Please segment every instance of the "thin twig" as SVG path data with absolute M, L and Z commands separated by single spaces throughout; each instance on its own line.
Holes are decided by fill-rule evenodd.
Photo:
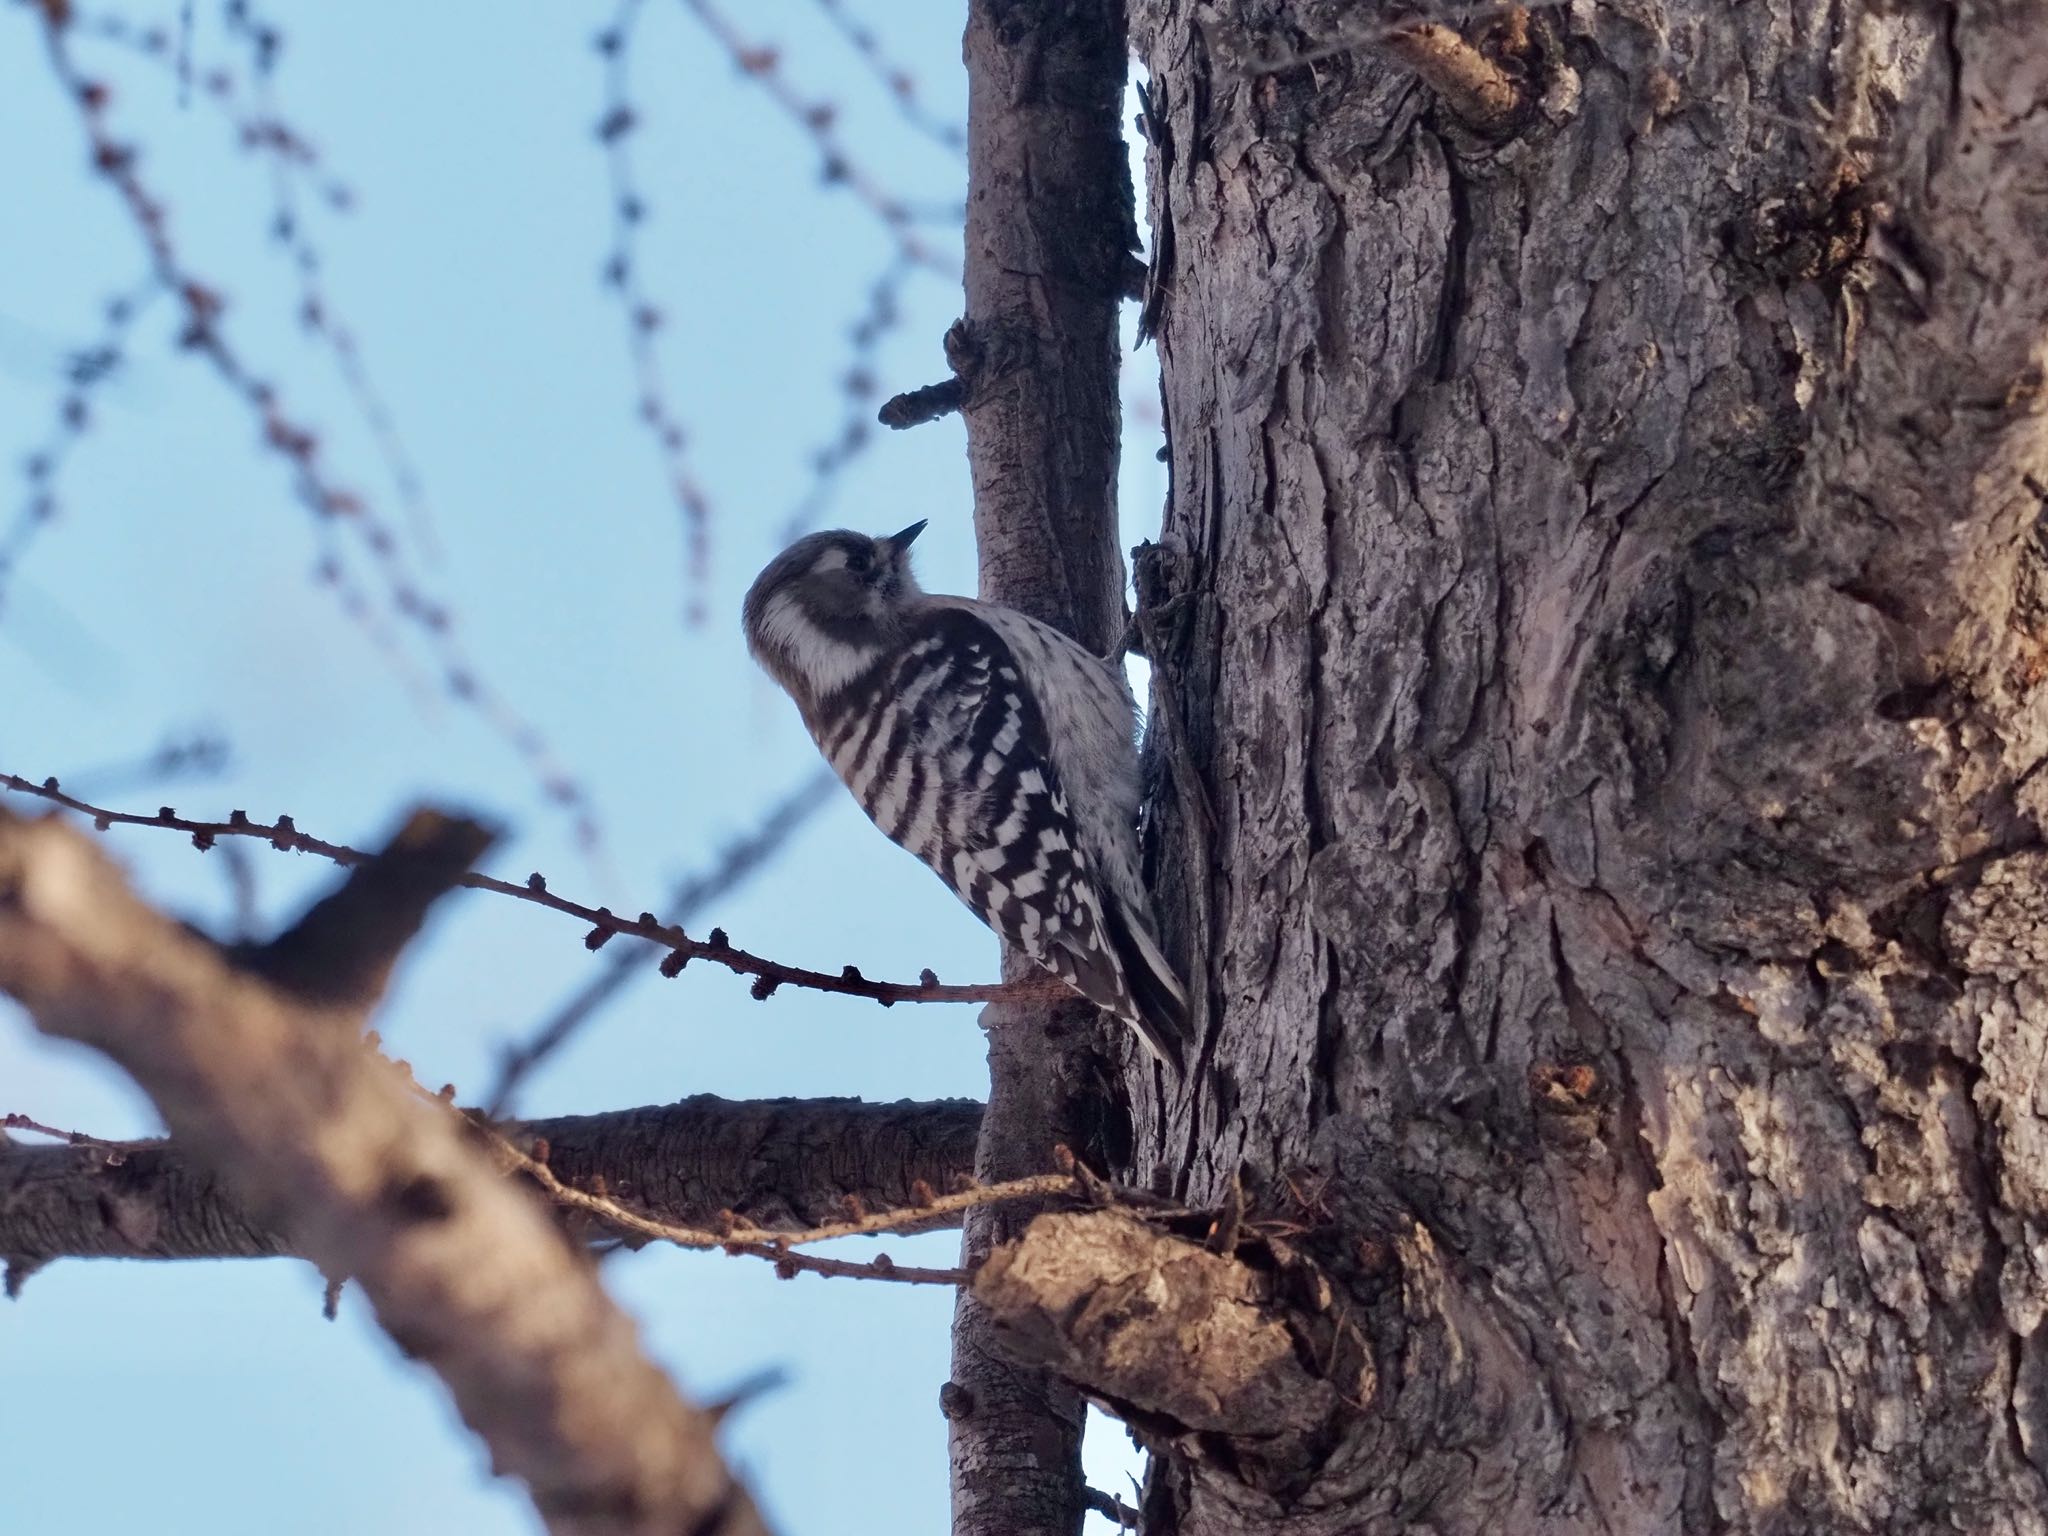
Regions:
M 456 883 L 564 913 L 591 925 L 584 942 L 594 950 L 618 935 L 646 940 L 668 951 L 659 964 L 661 974 L 672 979 L 692 960 L 702 959 L 755 979 L 752 994 L 762 1001 L 783 985 L 873 1000 L 887 1007 L 899 1002 L 1045 1002 L 1070 995 L 1064 984 L 1049 975 L 1012 983 L 943 985 L 929 969 L 917 983 L 872 981 L 850 965 L 837 974 L 786 965 L 732 946 L 722 930 L 714 928 L 706 940 L 693 939 L 678 925 L 661 923 L 650 911 L 628 921 L 605 907 L 592 907 L 553 894 L 539 874 L 533 874 L 523 886 L 470 871 Z M 301 833 L 288 815 L 270 823 L 256 822 L 238 809 L 225 821 L 201 821 L 180 817 L 168 806 L 153 815 L 114 811 L 64 793 L 54 778 L 39 783 L 0 771 L 0 789 L 27 794 L 87 816 L 101 832 L 115 825 L 150 827 L 187 834 L 203 852 L 225 836 L 260 839 L 281 850 L 314 854 L 346 868 L 360 865 L 371 857 L 362 851 Z
M 407 563 L 397 534 L 362 495 L 336 478 L 324 461 L 319 433 L 289 413 L 278 391 L 228 339 L 223 325 L 229 302 L 219 286 L 201 279 L 171 240 L 168 206 L 139 173 L 139 147 L 115 136 L 110 118 L 111 88 L 82 69 L 73 52 L 74 15 L 65 0 L 39 0 L 46 57 L 59 87 L 77 112 L 93 171 L 113 192 L 143 245 L 154 284 L 179 308 L 178 346 L 206 360 L 225 387 L 249 409 L 264 445 L 288 466 L 293 495 L 313 516 L 324 554 L 314 574 L 317 583 L 334 590 L 345 611 L 387 649 L 367 605 L 353 587 L 340 555 L 342 537 L 354 538 L 377 570 L 391 608 L 415 628 L 433 654 L 446 695 L 480 715 L 523 760 L 548 799 L 571 813 L 580 842 L 593 849 L 599 840 L 595 819 L 582 787 L 556 762 L 542 734 L 489 685 L 457 638 L 449 608 L 424 594 Z M 256 33 L 259 56 L 277 49 L 275 29 L 263 27 Z M 272 122 L 268 137 L 285 154 L 282 128 Z M 46 521 L 54 504 L 45 497 L 32 502 Z M 231 0 L 230 16 L 247 9 L 239 0 Z
M 815 143 L 822 160 L 822 179 L 829 185 L 842 185 L 885 226 L 906 261 L 949 277 L 957 276 L 957 268 L 941 257 L 913 232 L 912 226 L 921 221 L 953 226 L 964 217 L 964 210 L 954 204 L 932 209 L 919 209 L 887 189 L 850 151 L 837 129 L 837 112 L 832 103 L 806 100 L 790 84 L 778 49 L 750 42 L 712 0 L 683 0 L 683 5 L 717 41 L 743 75 L 755 81 L 779 109 Z
M 338 317 L 320 282 L 321 257 L 299 208 L 299 185 L 308 183 L 318 203 L 337 213 L 352 210 L 357 198 L 347 183 L 324 167 L 318 147 L 283 116 L 274 84 L 283 40 L 277 28 L 242 0 L 223 6 L 224 30 L 247 49 L 253 101 L 244 103 L 235 73 L 224 67 L 209 68 L 200 79 L 201 99 L 215 108 L 231 129 L 238 149 L 261 158 L 268 170 L 272 196 L 267 232 L 294 266 L 300 297 L 299 319 L 303 329 L 326 343 L 342 381 L 385 462 L 418 547 L 432 559 L 436 543 L 420 477 L 393 416 L 367 368 L 352 330 Z M 162 28 L 142 25 L 119 13 L 73 14 L 68 26 L 96 40 L 121 46 L 146 61 L 169 69 L 179 84 L 181 108 L 186 105 L 195 80 L 189 33 L 191 5 L 183 6 L 176 50 Z
M 232 756 L 231 746 L 224 737 L 201 728 L 188 735 L 168 738 L 143 758 L 67 774 L 66 780 L 74 785 L 82 778 L 98 793 L 153 786 L 187 776 L 202 778 L 217 777 L 226 771 Z
M 919 1284 L 962 1285 L 972 1276 L 964 1269 L 937 1269 L 900 1265 L 882 1254 L 867 1262 L 830 1259 L 795 1251 L 804 1246 L 842 1238 L 914 1230 L 918 1225 L 975 1208 L 1077 1192 L 1081 1188 L 1074 1177 L 1060 1173 L 982 1186 L 934 1198 L 925 1205 L 872 1213 L 787 1234 L 770 1233 L 736 1224 L 722 1232 L 678 1226 L 651 1219 L 607 1197 L 579 1189 L 560 1180 L 544 1162 L 524 1152 L 496 1132 L 489 1131 L 496 1152 L 518 1170 L 533 1178 L 557 1204 L 594 1215 L 610 1226 L 684 1248 L 758 1257 L 774 1264 L 785 1279 L 801 1272 Z
M 766 863 L 825 801 L 838 782 L 828 770 L 822 770 L 776 804 L 753 830 L 724 849 L 712 867 L 683 881 L 671 894 L 666 906 L 666 922 L 680 926 L 693 920 L 706 903 L 728 896 Z M 557 1051 L 634 977 L 641 973 L 645 946 L 637 940 L 613 949 L 599 974 L 580 988 L 520 1045 L 506 1050 L 489 1102 L 491 1119 L 502 1118 L 524 1078 Z
M 955 154 L 965 153 L 966 133 L 964 124 L 937 117 L 919 99 L 916 80 L 909 70 L 888 58 L 875 31 L 850 13 L 842 0 L 815 0 L 818 6 L 853 48 L 895 104 L 900 116 L 914 129 Z
M 322 260 L 297 203 L 298 182 L 311 181 L 319 201 L 335 212 L 345 212 L 355 206 L 354 192 L 334 175 L 324 174 L 317 149 L 285 120 L 277 102 L 275 80 L 279 44 L 277 28 L 256 16 L 244 0 L 224 8 L 228 31 L 248 47 L 255 102 L 252 114 L 236 123 L 241 142 L 268 158 L 273 196 L 271 233 L 292 262 L 299 284 L 299 324 L 325 343 L 343 384 L 376 445 L 402 506 L 415 544 L 430 563 L 438 557 L 438 543 L 420 475 L 389 406 L 370 373 L 353 330 L 338 314 L 321 281 Z M 223 72 L 217 77 L 228 83 L 218 96 L 232 121 L 232 79 Z
M 152 282 L 109 300 L 102 309 L 100 334 L 89 344 L 75 348 L 64 357 L 64 387 L 60 393 L 51 430 L 23 459 L 24 498 L 10 525 L 0 536 L 0 602 L 4 602 L 6 580 L 36 537 L 58 519 L 63 509 L 56 489 L 59 472 L 93 422 L 92 395 L 120 375 L 127 362 L 126 346 L 137 317 L 158 291 Z
M 710 498 L 689 454 L 690 436 L 672 400 L 658 338 L 669 316 L 645 285 L 638 256 L 639 233 L 648 215 L 648 201 L 637 174 L 631 146 L 642 119 L 631 98 L 630 53 L 646 0 L 621 0 L 610 24 L 596 36 L 595 46 L 603 61 L 604 107 L 595 131 L 606 157 L 612 220 L 611 248 L 603 267 L 604 284 L 615 294 L 623 316 L 639 420 L 658 447 L 671 494 L 683 523 L 685 622 L 691 628 L 701 627 L 707 617 L 706 596 L 710 580 Z
M 845 480 L 847 470 L 876 440 L 871 404 L 877 391 L 876 359 L 882 342 L 901 325 L 903 314 L 899 296 L 915 270 L 899 253 L 869 288 L 866 307 L 849 328 L 850 356 L 838 382 L 845 406 L 836 437 L 809 456 L 811 479 L 783 526 L 781 538 L 790 543 L 817 527 Z
M 73 1145 L 91 1147 L 109 1152 L 108 1164 L 118 1165 L 127 1152 L 152 1144 L 146 1141 L 118 1141 L 60 1128 L 36 1120 L 24 1114 L 9 1112 L 0 1117 L 0 1130 L 21 1130 L 61 1140 Z

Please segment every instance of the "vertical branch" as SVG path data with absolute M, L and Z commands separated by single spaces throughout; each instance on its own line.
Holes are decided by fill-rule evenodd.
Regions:
M 1115 488 L 1119 446 L 1117 309 L 1134 240 L 1131 189 L 1119 118 L 1125 71 L 1123 0 L 1076 0 L 1059 6 L 972 0 L 964 49 L 969 78 L 969 191 L 965 243 L 966 316 L 947 339 L 964 398 L 983 598 L 1023 610 L 1106 654 L 1123 626 L 1123 568 L 1117 546 Z M 1016 1365 L 998 1349 L 984 1308 L 963 1290 L 955 1313 L 953 1377 L 943 1401 L 949 1417 L 955 1536 L 1073 1536 L 1086 1506 L 1079 1456 L 1083 1408 L 1074 1390 L 1045 1372 Z M 986 1010 L 992 1087 L 977 1154 L 977 1175 L 994 1180 L 1048 1169 L 1055 1142 L 1086 1146 L 1100 1029 L 1092 1009 L 1065 1002 L 1048 1006 L 1001 1004 Z M 973 1264 L 1028 1223 L 1029 1209 L 973 1212 L 965 1225 L 963 1262 Z M 1006 976 L 1030 968 L 1011 954 Z
M 1123 7 L 1119 0 L 1077 0 L 1065 7 L 1034 7 L 1015 0 L 978 0 L 971 5 L 965 55 L 970 78 L 969 198 L 965 234 L 966 317 L 948 344 L 963 383 L 983 598 L 1019 608 L 1073 636 L 1098 654 L 1107 653 L 1122 632 L 1124 572 L 1117 539 L 1115 490 L 1120 444 L 1118 311 L 1135 243 L 1132 195 L 1119 115 L 1125 76 Z

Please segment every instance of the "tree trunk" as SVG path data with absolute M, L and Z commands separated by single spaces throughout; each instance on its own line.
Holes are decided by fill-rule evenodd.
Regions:
M 1510 12 L 1463 35 L 1519 92 L 1516 111 L 1478 116 L 1362 8 L 1303 0 L 1154 0 L 1133 12 L 1134 47 L 1151 76 L 1154 299 L 1173 472 L 1162 559 L 1153 562 L 1157 740 L 1180 743 L 1154 830 L 1165 907 L 1206 999 L 1205 1064 L 1188 1099 L 1137 1097 L 1139 1172 L 1214 1204 L 1241 1178 L 1253 1209 L 1296 1216 L 1372 1350 L 1378 1387 L 1332 1428 L 1258 1458 L 1154 1428 L 1153 1529 L 1203 1532 L 2048 1531 L 2048 992 L 2048 861 L 2037 767 L 2048 755 L 2048 452 L 2041 407 L 2048 334 L 2048 7 L 1699 1 Z

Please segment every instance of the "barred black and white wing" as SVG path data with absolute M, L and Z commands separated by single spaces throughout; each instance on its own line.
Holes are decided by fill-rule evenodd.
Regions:
M 1028 647 L 1042 643 L 1030 636 L 1006 637 L 973 603 L 934 603 L 917 618 L 894 652 L 824 703 L 811 727 L 821 749 L 878 828 L 933 869 L 997 934 L 1097 1004 L 1135 1025 L 1149 1048 L 1174 1071 L 1182 1069 L 1185 995 L 1154 939 L 1142 895 L 1119 888 L 1135 881 L 1135 834 L 1126 826 L 1121 835 L 1131 845 L 1090 849 L 1104 838 L 1097 821 L 1076 822 L 1048 732 L 1047 714 L 1010 639 Z

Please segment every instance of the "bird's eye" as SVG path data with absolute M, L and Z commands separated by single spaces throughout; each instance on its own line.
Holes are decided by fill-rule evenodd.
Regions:
M 866 574 L 872 566 L 872 553 L 866 550 L 855 550 L 847 553 L 845 563 L 848 570 L 856 574 Z

